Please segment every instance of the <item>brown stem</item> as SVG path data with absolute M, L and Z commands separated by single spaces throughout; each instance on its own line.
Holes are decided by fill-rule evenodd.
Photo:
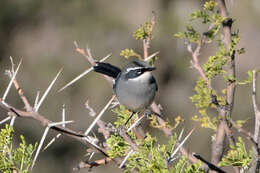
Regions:
M 107 157 L 97 160 L 89 162 L 90 161 L 80 162 L 77 167 L 77 168 L 72 169 L 75 171 L 79 171 L 80 169 L 87 168 L 92 169 L 90 168 L 97 167 L 103 165 L 105 165 L 110 162 L 112 161 L 112 159 L 108 157 Z
M 217 130 L 217 135 L 216 139 L 213 143 L 212 154 L 212 161 L 214 164 L 218 164 L 222 157 L 223 152 L 224 148 L 223 146 L 224 144 L 225 134 L 229 137 L 230 145 L 234 142 L 232 138 L 231 140 L 230 130 L 228 130 L 227 121 L 227 117 L 225 116 L 231 116 L 233 107 L 235 90 L 235 83 L 234 81 L 230 81 L 227 86 L 227 96 L 226 98 L 227 102 L 227 106 L 219 107 L 219 113 L 222 117 L 222 119 Z M 221 15 L 226 18 L 226 20 L 223 24 L 224 44 L 227 52 L 229 52 L 231 43 L 231 32 L 232 20 L 228 18 L 228 14 L 225 2 L 225 0 L 217 0 L 218 5 L 220 12 Z M 235 77 L 235 56 L 234 51 L 230 57 L 230 60 L 228 64 L 227 75 L 231 78 Z M 239 172 L 239 170 L 235 168 L 234 168 L 236 172 Z
M 257 71 L 255 70 L 253 70 L 253 86 L 252 91 L 253 89 L 252 96 L 252 100 L 254 109 L 255 117 L 255 126 L 254 137 L 253 135 L 254 140 L 257 144 L 257 145 L 256 149 L 254 146 L 253 149 L 254 155 L 251 167 L 249 171 L 251 173 L 258 173 L 260 168 L 260 154 L 259 141 L 260 137 L 259 133 L 260 123 L 260 112 L 257 103 L 256 95 L 257 95 L 256 85 Z
M 232 128 L 233 127 L 239 132 L 245 135 L 248 140 L 252 142 L 256 149 L 257 149 L 258 144 L 257 143 L 254 139 L 254 136 L 249 132 L 244 129 L 238 125 L 236 123 L 234 120 L 230 119 L 230 123 L 232 124 Z
M 24 118 L 30 118 L 35 120 L 41 123 L 42 126 L 45 127 L 49 124 L 52 123 L 54 123 L 38 113 L 33 111 L 29 112 L 20 110 L 10 105 L 9 105 L 0 98 L 0 107 L 1 107 L 7 111 L 10 112 L 14 113 L 16 116 Z M 68 128 L 60 126 L 54 126 L 50 128 L 53 129 L 64 134 L 73 138 L 85 144 L 87 144 L 92 148 L 93 148 L 97 151 L 99 151 L 105 155 L 107 156 L 106 152 L 103 148 L 99 149 L 95 147 L 91 144 L 86 141 L 83 137 L 85 137 L 84 134 L 79 133 L 72 130 Z
M 16 79 L 16 77 L 13 82 L 18 93 L 24 104 L 27 111 L 32 111 L 32 107 L 29 102 L 25 95 L 24 94 L 23 90 L 21 89 L 23 88 L 20 88 L 19 84 Z
M 151 25 L 149 29 L 147 38 L 144 39 L 143 42 L 144 55 L 144 59 L 147 59 L 149 52 L 148 54 L 148 50 L 150 47 L 150 42 L 152 38 L 152 32 L 154 28 L 156 23 L 156 19 L 155 14 L 154 14 L 151 20 Z

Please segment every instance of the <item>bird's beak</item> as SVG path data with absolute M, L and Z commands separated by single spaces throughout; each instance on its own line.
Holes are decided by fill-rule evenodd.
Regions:
M 149 67 L 145 68 L 145 71 L 152 71 L 156 69 L 155 67 Z

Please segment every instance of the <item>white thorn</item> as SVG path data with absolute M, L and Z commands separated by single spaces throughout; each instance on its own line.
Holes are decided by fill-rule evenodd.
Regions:
M 16 76 L 22 62 L 22 59 L 21 59 L 16 70 L 12 76 L 12 77 L 6 90 L 2 98 L 3 101 L 6 99 L 7 95 L 9 92 L 13 82 Z
M 174 156 L 184 144 L 191 135 L 195 129 L 194 127 L 190 132 L 183 140 L 174 151 L 171 156 L 169 160 L 172 160 L 170 159 L 174 157 Z
M 60 92 L 77 81 L 84 76 L 90 72 L 94 70 L 94 69 L 95 68 L 91 67 L 79 75 L 63 87 L 62 88 L 57 91 Z M 104 61 L 112 55 L 113 54 L 108 54 L 108 55 L 99 61 L 99 62 L 103 62 Z
M 34 104 L 34 109 L 35 109 L 38 103 L 39 99 L 40 91 L 37 91 L 37 92 Z
M 7 117 L 1 121 L 0 120 L 0 125 L 6 122 L 11 119 L 11 116 L 9 116 Z
M 119 167 L 120 168 L 122 168 L 127 160 L 134 151 L 135 150 L 131 149 L 130 152 L 129 151 L 127 155 L 121 163 Z
M 159 54 L 159 51 L 154 53 L 148 57 L 144 59 L 144 61 L 148 61 L 154 57 Z
M 111 52 L 110 54 L 109 54 L 100 60 L 99 62 L 102 62 L 109 58 L 112 54 Z
M 90 140 L 89 139 L 88 137 L 83 137 L 83 139 L 87 141 L 89 143 L 95 147 L 100 150 L 102 150 L 102 148 L 101 148 L 96 144 Z
M 146 115 L 142 115 L 139 119 L 134 122 L 127 131 L 128 132 L 138 124 L 145 116 Z
M 62 113 L 62 122 L 65 122 L 65 104 L 63 104 Z M 65 124 L 62 124 L 62 127 L 65 127 Z
M 14 62 L 12 57 L 10 55 L 11 67 L 11 72 L 14 73 Z
M 180 133 L 178 139 L 178 141 L 180 141 L 182 137 L 184 130 L 184 128 L 183 128 Z
M 62 68 L 57 74 L 56 76 L 51 83 L 45 92 L 37 105 L 35 109 L 35 110 L 37 113 L 42 103 L 46 97 L 52 87 L 56 81 L 58 77 L 62 71 Z
M 94 156 L 95 152 L 92 152 L 88 160 L 90 161 L 93 156 Z
M 50 141 L 43 149 L 43 151 L 47 149 L 51 144 L 55 142 L 55 140 L 59 138 L 61 135 L 60 133 L 55 136 L 57 137 L 55 137 L 51 140 Z
M 98 116 L 97 116 L 93 122 L 85 132 L 86 133 L 84 133 L 86 137 L 95 125 L 97 122 L 101 117 L 107 109 L 115 97 L 114 94 L 112 97 L 106 105 L 101 111 Z
M 74 41 L 74 44 L 77 49 L 78 47 L 78 45 L 77 41 Z
M 90 72 L 95 68 L 92 67 L 88 69 L 79 75 L 70 82 L 60 89 L 57 91 L 60 92 L 66 88 L 71 85 L 84 76 Z
M 44 141 L 47 135 L 50 128 L 48 125 L 47 127 L 46 127 L 40 142 L 38 147 L 34 158 L 32 164 L 31 168 L 32 170 L 34 166 L 37 158 L 38 156 Z
M 10 126 L 13 126 L 16 118 L 16 116 L 12 116 L 12 118 L 10 122 Z
M 108 109 L 112 109 L 121 103 L 118 102 L 118 101 L 119 100 L 116 100 L 112 102 L 110 108 Z

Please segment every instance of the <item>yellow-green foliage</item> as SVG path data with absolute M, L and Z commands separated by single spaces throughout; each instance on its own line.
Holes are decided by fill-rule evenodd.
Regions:
M 205 173 L 200 169 L 201 165 L 201 162 L 199 162 L 196 164 L 190 164 L 187 158 L 186 157 L 182 157 L 174 167 L 175 168 L 171 169 L 170 173 Z
M 211 26 L 210 30 L 207 31 L 202 34 L 202 35 L 206 36 L 206 42 L 212 42 L 212 41 L 218 33 L 222 25 L 222 22 L 226 19 L 220 15 L 222 14 L 216 13 L 216 12 L 215 8 L 217 4 L 214 0 L 212 0 L 210 1 L 205 2 L 204 7 L 202 10 L 194 11 L 196 12 L 191 13 L 190 17 L 190 21 L 200 19 L 202 20 L 202 24 L 210 24 Z M 201 44 L 201 34 L 190 24 L 188 24 L 185 32 L 179 32 L 174 35 L 174 36 L 179 38 L 188 39 L 190 43 L 191 42 L 199 44 Z
M 170 172 L 168 171 L 166 163 L 176 143 L 176 138 L 177 140 L 176 134 L 171 140 L 168 146 L 164 145 L 160 146 L 161 145 L 156 145 L 156 138 L 152 137 L 148 134 L 147 135 L 147 136 L 142 142 L 140 145 L 139 150 L 134 153 L 129 157 L 127 166 L 125 172 L 129 173 L 133 171 L 134 169 L 138 171 L 136 172 L 142 173 L 146 173 L 148 172 L 153 173 L 157 173 L 162 172 L 160 173 L 165 173 Z
M 199 32 L 194 29 L 192 25 L 187 25 L 186 28 L 187 31 L 183 32 L 179 32 L 173 35 L 176 37 L 184 39 L 188 39 L 189 41 L 190 42 L 200 44 L 201 37 Z
M 195 103 L 196 107 L 200 109 L 204 108 L 208 108 L 210 106 L 211 102 L 211 96 L 212 90 L 207 87 L 207 83 L 201 78 L 199 78 L 197 82 L 197 86 L 196 84 L 194 91 L 195 90 L 197 94 L 196 94 L 191 97 L 190 97 L 193 103 Z
M 208 128 L 215 130 L 217 129 L 218 120 L 217 117 L 210 118 L 210 117 L 207 113 L 206 109 L 201 109 L 200 111 L 199 109 L 200 116 L 196 115 L 193 116 L 192 119 L 193 120 L 201 123 L 201 127 Z
M 117 134 L 113 134 L 115 135 L 111 135 L 107 141 L 107 143 L 110 149 L 108 151 L 109 156 L 112 158 L 121 157 L 127 154 L 128 151 L 129 153 L 130 146 L 122 137 Z
M 20 173 L 28 173 L 30 167 L 32 163 L 32 158 L 31 160 L 32 155 L 36 148 L 37 144 L 33 145 L 31 144 L 27 145 L 24 137 L 20 135 L 21 141 L 18 148 L 14 148 L 12 142 L 13 144 L 13 138 L 14 132 L 13 128 L 6 125 L 5 129 L 1 129 L 0 138 L 0 172 L 7 173 L 11 173 L 15 170 Z
M 127 49 L 129 48 L 122 50 L 120 54 L 120 56 L 122 56 L 128 59 L 130 57 L 136 57 L 140 59 L 142 59 L 141 55 L 137 54 L 133 49 Z
M 238 80 L 237 84 L 242 85 L 244 85 L 252 83 L 253 79 L 253 72 L 252 71 L 248 71 L 247 75 L 248 73 L 248 78 L 246 80 L 242 81 L 239 82 Z
M 150 34 L 151 24 L 151 22 L 146 22 L 146 23 L 136 30 L 134 34 L 133 35 L 136 40 L 143 40 L 150 36 L 151 32 Z
M 223 43 L 220 40 L 219 42 L 219 49 L 216 54 L 217 55 L 211 56 L 209 57 L 207 62 L 204 65 L 203 63 L 203 68 L 205 72 L 207 77 L 210 79 L 214 78 L 215 77 L 220 74 L 224 74 L 225 72 L 224 67 L 227 63 L 228 57 L 227 59 L 227 55 L 228 55 Z
M 219 164 L 219 166 L 234 166 L 242 168 L 243 167 L 248 167 L 252 161 L 253 156 L 253 152 L 251 149 L 248 154 L 245 147 L 245 144 L 242 138 L 240 137 L 239 136 L 238 141 L 235 146 L 229 146 L 232 148 L 228 151 L 227 155 L 224 156 Z
M 182 157 L 181 159 L 176 159 L 176 163 L 169 163 L 169 159 L 175 148 L 176 148 L 177 136 L 176 134 L 174 135 L 173 136 L 167 145 L 162 145 L 156 144 L 157 140 L 149 135 L 148 133 L 147 136 L 145 140 L 141 143 L 138 151 L 134 153 L 129 157 L 125 172 L 128 173 L 132 172 L 133 170 L 137 170 L 137 172 L 142 173 L 148 173 L 146 172 L 153 173 L 202 173 L 204 172 L 200 171 L 201 163 L 196 164 L 192 164 L 188 161 L 186 157 Z
M 125 125 L 126 122 L 131 115 L 133 113 L 128 110 L 122 105 L 121 104 L 119 108 L 113 109 L 113 112 L 117 114 L 117 119 L 115 123 L 114 123 L 116 127 L 117 128 L 123 125 Z M 127 126 L 131 127 L 128 125 L 134 120 L 134 116 L 127 125 Z

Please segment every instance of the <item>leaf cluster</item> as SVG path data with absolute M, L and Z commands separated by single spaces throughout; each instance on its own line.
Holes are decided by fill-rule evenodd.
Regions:
M 140 26 L 135 32 L 133 35 L 136 40 L 144 40 L 148 38 L 149 37 L 150 37 L 151 32 L 150 34 L 151 26 L 152 26 L 150 21 L 146 21 L 148 22 L 145 22 L 145 24 Z
M 219 166 L 233 166 L 242 168 L 246 167 L 250 167 L 249 166 L 252 161 L 253 156 L 253 152 L 251 149 L 248 154 L 247 150 L 246 152 L 245 144 L 242 138 L 240 137 L 238 137 L 238 141 L 235 146 L 231 146 L 231 148 L 228 152 L 227 155 L 224 156 L 219 164 Z
M 201 162 L 195 163 L 197 164 L 191 164 L 189 163 L 187 158 L 186 157 L 182 157 L 178 162 L 174 168 L 169 172 L 174 173 L 203 173 L 205 172 L 200 169 L 201 167 Z
M 130 57 L 136 57 L 140 59 L 142 59 L 141 55 L 140 55 L 137 53 L 132 49 L 131 49 L 125 48 L 127 49 L 122 50 L 120 54 L 120 56 L 122 56 L 126 58 L 127 59 Z
M 169 163 L 169 159 L 175 148 L 177 143 L 177 136 L 176 134 L 172 137 L 167 145 L 162 145 L 156 144 L 157 140 L 156 138 L 152 137 L 151 137 L 148 133 L 146 138 L 144 139 L 140 145 L 139 150 L 133 154 L 129 157 L 127 166 L 125 172 L 128 173 L 133 172 L 131 171 L 136 170 L 141 173 L 148 173 L 146 172 L 156 173 L 203 173 L 199 170 L 201 165 L 200 163 L 196 164 L 192 164 L 188 161 L 186 157 L 182 157 L 181 159 L 177 159 L 177 161 L 174 166 L 171 166 L 171 163 Z
M 215 8 L 217 4 L 214 0 L 210 0 L 210 1 L 205 2 L 204 7 L 202 10 L 194 11 L 196 12 L 191 13 L 190 17 L 190 21 L 193 21 L 199 19 L 201 20 L 202 24 L 209 24 L 209 30 L 205 32 L 202 34 L 195 29 L 191 24 L 188 24 L 186 27 L 186 31 L 182 32 L 177 32 L 179 33 L 174 34 L 174 36 L 179 38 L 186 39 L 190 42 L 193 43 L 201 44 L 201 40 L 202 36 L 205 36 L 208 43 L 212 42 L 212 41 L 218 33 L 222 25 L 222 24 L 225 20 L 225 18 L 220 15 L 220 14 L 216 12 L 216 8 Z
M 111 135 L 107 141 L 107 143 L 110 149 L 108 151 L 109 156 L 112 158 L 121 157 L 126 155 L 130 148 L 130 145 L 118 134 L 113 134 L 115 135 Z
M 13 143 L 12 145 L 14 132 L 13 128 L 6 125 L 5 129 L 1 129 L 0 136 L 0 150 L 1 154 L 0 155 L 0 172 L 7 173 L 13 173 L 14 170 L 20 173 L 28 173 L 30 167 L 32 163 L 32 158 L 31 158 L 33 153 L 36 149 L 37 144 L 33 145 L 31 144 L 27 145 L 24 136 L 20 136 L 21 142 L 17 148 L 14 148 Z

